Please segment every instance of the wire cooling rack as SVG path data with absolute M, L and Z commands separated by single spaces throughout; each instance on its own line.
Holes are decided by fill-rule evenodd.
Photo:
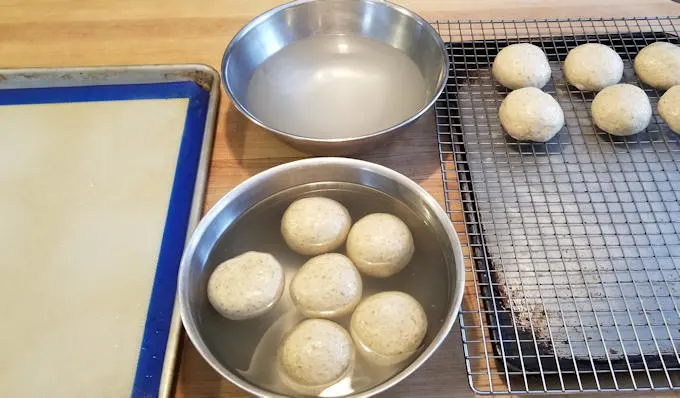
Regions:
M 435 108 L 447 211 L 462 238 L 466 260 L 467 288 L 460 319 L 470 386 L 478 393 L 536 393 L 594 391 L 663 390 L 680 388 L 680 138 L 669 130 L 656 112 L 646 131 L 631 137 L 613 137 L 594 127 L 588 110 L 594 95 L 571 88 L 562 76 L 562 63 L 571 48 L 587 42 L 599 42 L 615 49 L 625 61 L 624 81 L 644 88 L 654 107 L 662 93 L 642 84 L 633 73 L 632 62 L 639 49 L 658 40 L 678 43 L 679 17 L 656 18 L 501 21 L 432 22 L 447 43 L 451 59 L 450 79 Z M 530 42 L 544 48 L 552 68 L 552 79 L 543 90 L 555 97 L 564 110 L 566 125 L 555 138 L 544 144 L 520 143 L 507 136 L 499 125 L 498 108 L 508 91 L 493 81 L 489 69 L 498 50 L 515 42 Z

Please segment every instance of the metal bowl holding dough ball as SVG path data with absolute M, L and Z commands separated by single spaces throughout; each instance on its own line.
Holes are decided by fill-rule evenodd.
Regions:
M 620 136 L 627 136 L 639 133 L 645 129 L 650 123 L 652 114 L 652 110 L 650 102 L 645 92 L 639 87 L 628 84 L 617 84 L 605 88 L 596 95 L 591 105 L 591 111 L 593 120 L 598 127 L 611 135 Z
M 230 191 L 211 208 L 197 226 L 186 245 L 178 277 L 178 295 L 180 311 L 188 337 L 206 362 L 224 378 L 254 396 L 279 397 L 305 395 L 300 389 L 315 393 L 344 374 L 348 366 L 346 351 L 326 351 L 326 358 L 337 357 L 329 368 L 312 367 L 299 374 L 294 359 L 280 361 L 294 344 L 292 331 L 309 324 L 300 308 L 317 317 L 345 313 L 344 317 L 335 318 L 346 330 L 325 326 L 339 343 L 328 349 L 347 347 L 345 333 L 349 333 L 350 312 L 359 310 L 361 302 L 354 307 L 357 296 L 373 296 L 382 291 L 400 291 L 414 298 L 422 306 L 428 327 L 423 339 L 417 336 L 417 350 L 411 353 L 412 342 L 406 345 L 407 358 L 395 365 L 385 366 L 366 361 L 356 350 L 356 366 L 342 379 L 324 390 L 321 395 L 330 397 L 353 396 L 368 397 L 381 393 L 398 383 L 424 364 L 448 336 L 457 316 L 463 297 L 465 278 L 464 260 L 457 234 L 446 212 L 418 183 L 391 169 L 369 162 L 354 159 L 316 157 L 283 164 L 254 175 Z M 312 256 L 301 255 L 290 249 L 281 232 L 282 216 L 291 205 L 301 198 L 325 197 L 342 205 L 355 221 L 371 214 L 388 212 L 405 225 L 417 247 L 412 256 L 410 265 L 388 278 L 362 277 L 346 257 L 336 252 Z M 277 304 L 259 316 L 244 320 L 231 320 L 215 311 L 208 297 L 208 283 L 212 274 L 225 260 L 247 252 L 270 253 L 283 269 L 286 287 Z M 308 289 L 309 285 L 325 287 L 329 295 L 318 296 L 319 290 Z M 311 364 L 314 352 L 302 352 L 300 358 Z M 316 318 L 312 324 L 337 325 L 332 321 Z M 323 281 L 328 268 L 339 274 Z M 330 339 L 317 341 L 322 348 Z
M 208 281 L 207 288 L 208 298 L 213 308 L 226 318 L 234 320 L 240 320 L 256 317 L 270 310 L 281 297 L 284 287 L 285 278 L 281 265 L 271 254 L 250 251 L 228 260 L 218 265 L 212 273 Z
M 634 60 L 634 68 L 637 75 L 642 81 L 651 86 L 660 89 L 667 89 L 675 85 L 680 84 L 680 47 L 674 44 L 666 42 L 655 42 L 642 49 L 637 55 Z
M 680 85 L 675 85 L 666 91 L 659 100 L 657 108 L 659 114 L 673 132 L 680 135 Z
M 318 395 L 325 389 L 337 383 L 352 372 L 355 360 L 355 348 L 349 333 L 340 325 L 332 321 L 321 319 L 307 319 L 298 324 L 283 340 L 278 350 L 277 359 L 278 373 L 284 383 L 295 392 L 307 395 Z
M 297 271 L 290 284 L 290 293 L 293 301 L 298 309 L 305 315 L 309 317 L 330 318 L 340 317 L 351 313 L 359 302 L 362 296 L 362 279 L 357 269 L 349 258 L 339 253 L 328 253 L 311 258 Z
M 504 129 L 510 136 L 519 141 L 546 142 L 556 135 L 564 125 L 564 114 L 558 102 L 550 95 L 534 87 L 528 87 L 510 92 L 502 102 L 499 111 L 499 119 Z
M 421 346 L 427 332 L 428 320 L 424 310 L 420 303 L 411 296 L 405 293 L 397 291 L 389 291 L 376 294 L 362 301 L 352 316 L 350 326 L 350 332 L 361 354 L 368 360 L 379 365 L 393 365 L 404 361 L 416 353 Z
M 347 254 L 361 272 L 372 277 L 384 278 L 394 275 L 403 269 L 410 262 L 415 250 L 413 237 L 407 225 L 400 219 L 392 214 L 384 213 L 373 213 L 362 218 L 355 223 L 350 230 L 347 240 Z
M 351 218 L 346 208 L 336 201 L 325 197 L 307 197 L 295 201 L 284 212 L 281 222 L 281 232 L 285 241 L 292 250 L 303 255 L 316 255 L 332 251 L 340 247 L 345 242 L 351 223 Z
M 494 78 L 502 85 L 512 90 L 527 87 L 534 87 L 541 88 L 546 85 L 550 78 L 551 74 L 551 69 L 546 56 L 541 48 L 529 43 L 516 43 L 503 48 L 495 57 L 492 67 L 492 73 Z

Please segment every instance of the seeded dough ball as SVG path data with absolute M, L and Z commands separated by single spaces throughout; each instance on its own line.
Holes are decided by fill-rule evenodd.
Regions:
M 674 85 L 680 84 L 680 47 L 667 42 L 657 42 L 647 46 L 641 50 L 635 58 L 634 63 L 634 68 L 637 75 L 642 81 L 651 86 L 660 89 L 667 89 Z
M 281 231 L 285 241 L 290 248 L 299 254 L 311 256 L 329 252 L 335 250 L 344 243 L 351 224 L 351 218 L 346 208 L 334 200 L 322 197 L 308 197 L 293 202 L 284 213 L 281 224 Z
M 519 141 L 547 142 L 564 126 L 564 114 L 558 102 L 550 95 L 534 87 L 528 87 L 510 92 L 501 104 L 499 111 L 500 122 L 508 134 Z
M 680 85 L 675 85 L 667 90 L 659 100 L 657 108 L 660 115 L 674 133 L 680 134 Z
M 285 279 L 281 264 L 270 254 L 250 251 L 228 260 L 217 266 L 209 278 L 207 288 L 208 298 L 213 308 L 226 318 L 234 320 L 248 319 L 261 315 L 273 307 L 282 295 Z
M 526 43 L 519 43 L 510 45 L 502 49 L 497 55 L 493 63 L 492 69 L 492 73 L 495 79 L 502 85 L 510 89 L 517 89 L 525 87 L 535 87 L 542 88 L 549 81 L 551 74 L 551 70 L 545 53 L 538 47 L 532 44 Z
M 587 43 L 576 47 L 569 52 L 564 62 L 564 71 L 567 81 L 578 89 L 584 91 L 598 91 L 605 87 L 618 83 L 622 79 L 624 65 L 620 56 L 612 49 L 605 45 L 597 43 Z
M 638 133 L 646 128 L 651 120 L 652 110 L 648 97 L 643 90 L 638 87 L 628 84 L 617 84 L 608 87 L 599 92 L 595 97 L 591 105 L 591 111 L 594 122 L 601 129 L 610 134 L 620 136 L 626 136 Z
M 353 369 L 355 358 L 355 350 L 350 336 L 344 328 L 332 321 L 321 319 L 309 319 L 301 322 L 284 338 L 278 350 L 277 356 L 278 370 L 282 380 L 289 387 L 302 394 L 317 395 L 326 388 L 338 382 L 350 373 Z
M 352 226 L 347 239 L 347 254 L 361 272 L 370 276 L 382 278 L 391 276 L 402 270 L 410 262 L 415 250 L 412 235 L 407 225 L 400 219 L 393 215 L 385 213 L 373 213 L 362 218 Z
M 334 253 L 328 253 L 311 258 L 300 268 L 291 281 L 290 290 L 291 296 L 298 309 L 308 317 L 331 318 L 347 315 L 355 308 L 362 296 L 362 282 L 360 274 L 350 259 L 342 254 Z
M 382 365 L 391 365 L 399 363 L 411 357 L 419 348 L 426 334 L 428 326 L 427 317 L 420 303 L 411 296 L 405 293 L 396 291 L 389 291 L 376 294 L 361 302 L 355 311 L 350 322 L 350 332 L 361 354 L 371 362 Z

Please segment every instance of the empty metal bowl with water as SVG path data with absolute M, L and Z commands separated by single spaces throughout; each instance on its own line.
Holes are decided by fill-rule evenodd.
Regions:
M 443 41 L 433 27 L 416 14 L 399 6 L 381 0 L 299 0 L 280 6 L 257 17 L 238 32 L 228 46 L 223 57 L 222 76 L 225 88 L 234 106 L 255 123 L 267 129 L 291 145 L 310 154 L 341 155 L 367 150 L 421 116 L 443 91 L 448 75 L 448 56 Z
M 307 196 L 320 195 L 334 199 L 346 206 L 353 220 L 374 212 L 389 212 L 403 219 L 412 231 L 416 250 L 410 264 L 396 275 L 385 279 L 363 277 L 364 297 L 386 290 L 399 290 L 410 294 L 420 302 L 426 312 L 429 328 L 421 349 L 410 361 L 392 367 L 376 367 L 358 358 L 352 375 L 323 391 L 322 396 L 332 397 L 343 396 L 368 397 L 385 390 L 399 382 L 423 364 L 444 340 L 454 323 L 462 301 L 464 284 L 464 267 L 460 243 L 449 219 L 436 201 L 416 183 L 391 169 L 364 161 L 342 158 L 311 158 L 278 166 L 251 177 L 224 196 L 207 214 L 194 232 L 185 250 L 179 273 L 179 299 L 182 318 L 189 337 L 199 352 L 214 369 L 231 382 L 257 396 L 278 397 L 294 394 L 281 383 L 274 366 L 277 349 L 284 335 L 303 318 L 291 301 L 288 286 L 294 274 L 307 258 L 294 253 L 286 245 L 280 233 L 280 222 L 284 211 L 294 200 Z M 267 313 L 255 319 L 234 321 L 221 317 L 208 302 L 206 287 L 209 276 L 218 264 L 232 257 L 250 250 L 268 252 L 275 256 L 283 266 L 286 278 L 286 286 L 282 299 Z M 347 328 L 349 316 L 336 321 Z

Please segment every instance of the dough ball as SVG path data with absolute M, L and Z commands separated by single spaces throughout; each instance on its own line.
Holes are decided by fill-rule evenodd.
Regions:
M 569 52 L 564 62 L 564 71 L 567 81 L 576 88 L 582 91 L 598 91 L 608 86 L 618 83 L 622 79 L 624 66 L 621 57 L 611 48 L 605 45 L 597 43 L 587 43 L 576 47 Z
M 601 129 L 610 134 L 620 136 L 632 135 L 638 133 L 646 128 L 651 120 L 652 110 L 648 97 L 643 90 L 638 87 L 628 84 L 617 84 L 608 87 L 599 92 L 595 97 L 591 105 L 591 111 L 594 122 Z
M 281 224 L 281 231 L 285 241 L 290 248 L 299 254 L 311 256 L 329 252 L 335 250 L 345 242 L 351 223 L 351 218 L 346 208 L 334 200 L 322 197 L 308 197 L 293 202 L 284 213 Z
M 517 89 L 525 87 L 535 87 L 542 88 L 549 81 L 551 74 L 551 70 L 546 56 L 542 49 L 532 44 L 526 43 L 519 43 L 510 45 L 502 49 L 497 55 L 493 63 L 492 69 L 492 73 L 495 79 L 502 85 L 510 89 Z
M 350 259 L 342 254 L 334 253 L 328 253 L 311 258 L 300 268 L 291 281 L 290 290 L 291 296 L 298 309 L 308 317 L 329 318 L 344 316 L 352 312 L 362 297 L 362 282 L 360 274 Z
M 355 350 L 350 336 L 346 330 L 336 323 L 328 320 L 320 319 L 309 319 L 301 322 L 284 338 L 278 350 L 277 360 L 279 373 L 283 382 L 291 388 L 303 394 L 316 395 L 328 387 L 338 382 L 350 373 L 353 369 L 355 357 Z
M 657 42 L 647 46 L 641 50 L 635 58 L 634 63 L 635 72 L 642 81 L 651 86 L 660 89 L 667 89 L 674 85 L 680 84 L 680 47 L 667 42 Z
M 675 85 L 667 90 L 659 100 L 657 108 L 660 115 L 674 133 L 680 134 L 680 85 Z
M 412 234 L 406 224 L 396 216 L 385 213 L 373 213 L 362 218 L 352 226 L 347 239 L 347 254 L 361 272 L 370 276 L 382 278 L 391 276 L 402 270 L 410 261 L 415 250 Z
M 260 315 L 272 308 L 281 297 L 284 287 L 285 279 L 283 269 L 277 260 L 270 254 L 250 251 L 228 260 L 217 266 L 209 278 L 207 288 L 209 301 L 216 311 L 226 318 L 234 320 L 249 319 Z
M 399 363 L 411 357 L 419 348 L 426 334 L 428 326 L 427 317 L 420 303 L 411 296 L 405 293 L 396 291 L 389 291 L 376 294 L 361 302 L 355 311 L 350 322 L 350 333 L 362 355 L 371 362 L 382 365 L 391 365 Z
M 499 111 L 500 122 L 508 134 L 519 141 L 547 142 L 564 126 L 564 114 L 558 102 L 550 95 L 534 87 L 528 87 L 510 92 L 501 104 Z

